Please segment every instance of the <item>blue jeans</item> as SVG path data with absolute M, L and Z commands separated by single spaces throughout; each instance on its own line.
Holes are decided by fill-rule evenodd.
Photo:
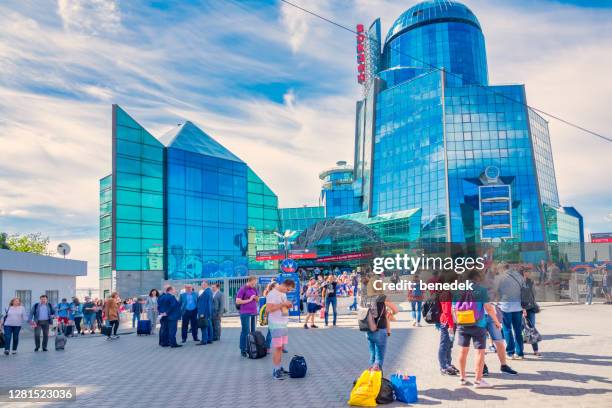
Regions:
M 184 310 L 182 317 L 182 324 L 181 331 L 182 341 L 185 342 L 188 336 L 189 326 L 191 324 L 191 333 L 194 341 L 197 340 L 198 329 L 197 322 L 197 310 L 196 309 L 192 310 Z
M 136 327 L 136 323 L 140 321 L 141 315 L 138 313 L 133 313 L 132 320 L 132 327 L 134 328 Z
M 247 340 L 248 334 L 255 331 L 256 319 L 256 315 L 246 314 L 241 314 L 240 317 L 241 326 L 240 341 L 239 347 L 242 352 L 247 352 Z
M 90 329 L 88 330 L 93 330 L 93 323 L 95 319 L 95 314 L 91 313 L 92 314 L 84 314 L 84 322 L 85 328 Z
M 333 325 L 336 325 L 337 313 L 337 300 L 336 296 L 331 296 L 333 297 L 326 297 L 325 304 L 325 324 L 328 325 L 328 319 L 329 309 L 331 305 L 333 308 Z
M 201 344 L 203 344 L 212 343 L 213 339 L 213 332 L 212 319 L 208 318 L 207 321 L 208 323 L 206 327 L 202 327 L 200 330 L 201 330 Z M 196 324 L 196 331 L 197 329 L 197 322 Z
M 366 337 L 368 341 L 370 357 L 369 362 L 371 366 L 375 364 L 382 368 L 384 360 L 385 353 L 387 340 L 387 334 L 385 329 L 380 329 L 375 332 L 367 332 Z
M 444 325 L 440 325 L 440 341 L 438 353 L 439 364 L 441 369 L 446 369 L 452 365 L 452 349 L 453 343 L 450 337 L 448 326 Z
M 355 286 L 353 288 L 353 293 L 354 299 L 353 303 L 349 306 L 349 310 L 357 310 L 358 303 L 357 302 L 357 296 L 358 288 L 359 287 Z
M 12 350 L 16 351 L 18 346 L 20 329 L 21 329 L 21 326 L 8 326 L 4 325 L 5 345 L 5 350 L 8 351 L 10 350 L 11 339 L 12 337 Z
M 413 320 L 418 320 L 416 321 L 420 323 L 421 319 L 421 313 L 422 301 L 412 301 L 411 304 L 411 310 Z
M 535 312 L 531 311 L 527 311 L 527 315 L 526 318 L 531 326 L 535 328 L 536 326 L 536 316 Z M 532 346 L 534 352 L 538 352 L 539 349 L 538 344 L 539 343 L 533 343 Z
M 524 356 L 522 330 L 522 311 L 515 312 L 503 312 L 503 332 L 506 343 L 506 354 L 511 357 L 515 354 L 519 356 Z
M 592 304 L 593 296 L 593 286 L 591 285 L 587 285 L 587 290 L 586 301 L 589 305 Z

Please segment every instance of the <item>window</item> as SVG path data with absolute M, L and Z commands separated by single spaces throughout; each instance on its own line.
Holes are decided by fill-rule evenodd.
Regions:
M 31 309 L 31 290 L 16 290 L 15 293 L 15 297 L 19 298 L 22 304 L 26 310 L 26 313 L 29 314 Z
M 48 302 L 53 305 L 55 305 L 59 303 L 59 294 L 58 290 L 46 290 L 45 293 L 48 298 Z

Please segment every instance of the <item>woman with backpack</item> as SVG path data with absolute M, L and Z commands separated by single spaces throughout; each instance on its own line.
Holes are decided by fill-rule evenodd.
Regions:
M 540 309 L 536 301 L 535 283 L 530 277 L 531 270 L 527 269 L 522 270 L 525 281 L 525 286 L 527 289 L 527 298 L 523 305 L 523 316 L 531 327 L 536 328 L 536 313 L 539 313 Z M 535 356 L 540 357 L 539 346 L 537 341 L 531 344 Z
M 376 331 L 366 331 L 366 338 L 368 342 L 369 350 L 369 359 L 370 369 L 374 371 L 382 371 L 386 349 L 387 337 L 390 336 L 390 324 L 387 313 L 389 311 L 390 315 L 395 315 L 399 311 L 398 307 L 384 295 L 378 295 L 373 306 L 376 308 L 376 318 L 374 319 L 376 326 Z

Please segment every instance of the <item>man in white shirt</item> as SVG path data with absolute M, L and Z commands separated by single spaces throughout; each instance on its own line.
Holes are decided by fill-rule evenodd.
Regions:
M 292 302 L 288 301 L 286 293 L 295 288 L 295 282 L 290 279 L 286 279 L 266 295 L 266 306 L 268 314 L 268 324 L 272 339 L 271 344 L 272 350 L 273 372 L 272 374 L 274 379 L 280 380 L 284 379 L 283 374 L 287 372 L 282 368 L 281 364 L 283 347 L 288 343 L 288 329 L 289 309 L 293 306 Z

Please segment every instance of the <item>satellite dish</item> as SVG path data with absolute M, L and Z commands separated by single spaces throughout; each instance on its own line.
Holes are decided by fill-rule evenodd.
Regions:
M 65 257 L 65 256 L 69 254 L 71 249 L 69 245 L 66 243 L 60 243 L 59 245 L 58 243 L 57 250 L 58 254 L 63 255 L 64 259 Z

